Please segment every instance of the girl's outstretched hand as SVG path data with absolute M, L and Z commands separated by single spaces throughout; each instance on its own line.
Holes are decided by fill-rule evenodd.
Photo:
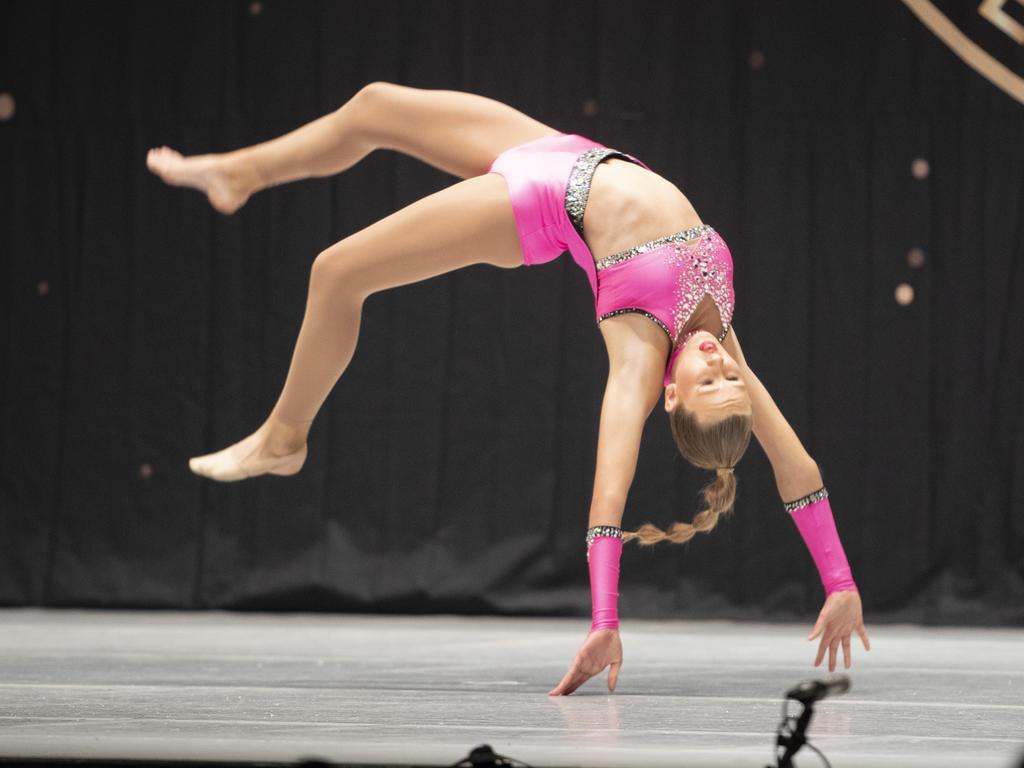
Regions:
M 609 691 L 614 691 L 623 657 L 620 637 L 617 629 L 600 629 L 589 633 L 566 674 L 559 683 L 548 695 L 569 695 L 585 682 L 602 671 L 609 665 L 608 684 Z
M 851 667 L 851 635 L 855 630 L 860 637 L 865 650 L 870 650 L 870 642 L 863 623 L 861 599 L 857 591 L 837 591 L 828 596 L 816 622 L 808 641 L 812 640 L 820 634 L 821 639 L 814 666 L 818 666 L 822 661 L 827 647 L 829 654 L 829 672 L 834 672 L 836 665 L 837 647 L 842 644 L 845 669 Z

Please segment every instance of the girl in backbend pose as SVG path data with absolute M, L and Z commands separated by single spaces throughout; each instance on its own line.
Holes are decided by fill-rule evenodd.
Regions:
M 623 540 L 684 542 L 715 527 L 719 515 L 732 509 L 736 486 L 734 470 L 754 433 L 771 462 L 780 495 L 812 554 L 826 590 L 826 599 L 809 639 L 821 635 L 815 666 L 829 653 L 829 670 L 834 671 L 839 644 L 848 668 L 854 630 L 869 649 L 859 596 L 840 543 L 819 469 L 745 360 L 731 321 L 734 301 L 731 254 L 721 236 L 701 219 L 684 193 L 635 158 L 574 134 L 564 134 L 499 102 L 473 94 L 376 82 L 367 85 L 339 109 L 274 140 L 225 154 L 185 157 L 165 147 L 149 151 L 147 166 L 167 183 L 199 188 L 219 212 L 232 214 L 257 190 L 290 181 L 345 171 L 375 149 L 394 149 L 463 179 L 324 249 L 312 264 L 304 318 L 282 392 L 267 419 L 253 434 L 218 452 L 189 460 L 192 471 L 216 480 L 236 480 L 263 474 L 292 475 L 305 463 L 308 431 L 324 400 L 355 354 L 363 302 L 373 293 L 482 262 L 508 269 L 551 261 L 567 249 L 586 274 L 595 297 L 597 322 L 608 351 L 609 371 L 601 410 L 594 485 L 586 538 L 594 612 L 591 629 L 565 675 L 550 694 L 568 694 L 609 666 L 608 690 L 614 690 L 622 660 L 617 613 L 619 562 Z M 662 395 L 677 448 L 689 462 L 717 473 L 703 492 L 707 506 L 690 523 L 674 523 L 666 532 L 646 523 L 634 532 L 621 530 L 625 501 L 634 475 L 644 423 Z

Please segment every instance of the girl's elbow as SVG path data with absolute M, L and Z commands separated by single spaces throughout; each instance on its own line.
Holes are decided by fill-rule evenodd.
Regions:
M 799 461 L 780 469 L 775 472 L 776 482 L 780 496 L 784 502 L 793 501 L 814 492 L 823 486 L 823 479 L 819 465 L 808 455 L 804 460 Z

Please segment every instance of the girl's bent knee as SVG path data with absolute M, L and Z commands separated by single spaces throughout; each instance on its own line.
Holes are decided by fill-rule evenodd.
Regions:
M 354 298 L 361 300 L 366 298 L 368 292 L 363 285 L 353 260 L 350 256 L 348 249 L 336 245 L 321 252 L 313 261 L 310 272 L 310 281 L 311 291 L 322 289 L 333 291 L 343 291 Z
M 348 268 L 345 250 L 336 245 L 319 253 L 312 262 L 311 269 L 311 279 L 336 279 L 344 276 L 344 272 Z
M 388 116 L 395 111 L 396 100 L 393 95 L 395 90 L 402 87 L 394 84 L 382 81 L 374 81 L 363 86 L 352 98 L 336 111 L 336 114 L 349 116 L 349 140 L 363 145 L 365 150 L 370 151 L 383 148 L 391 148 L 386 127 Z
M 374 106 L 387 99 L 394 90 L 400 86 L 384 81 L 373 81 L 361 87 L 352 98 L 351 102 L 361 105 L 368 106 Z

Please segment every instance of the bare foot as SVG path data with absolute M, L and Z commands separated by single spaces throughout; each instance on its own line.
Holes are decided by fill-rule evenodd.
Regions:
M 255 189 L 253 175 L 256 171 L 246 170 L 236 163 L 229 162 L 226 155 L 210 154 L 185 157 L 178 152 L 167 147 L 153 148 L 147 154 L 147 167 L 168 184 L 195 188 L 205 192 L 212 206 L 221 213 L 232 214 L 244 204 Z
M 251 435 L 221 451 L 189 459 L 189 467 L 196 474 L 220 481 L 235 481 L 268 473 L 276 475 L 288 476 L 296 474 L 302 467 L 307 455 L 307 445 L 304 439 L 300 445 L 274 445 L 268 435 L 268 428 L 265 424 Z

